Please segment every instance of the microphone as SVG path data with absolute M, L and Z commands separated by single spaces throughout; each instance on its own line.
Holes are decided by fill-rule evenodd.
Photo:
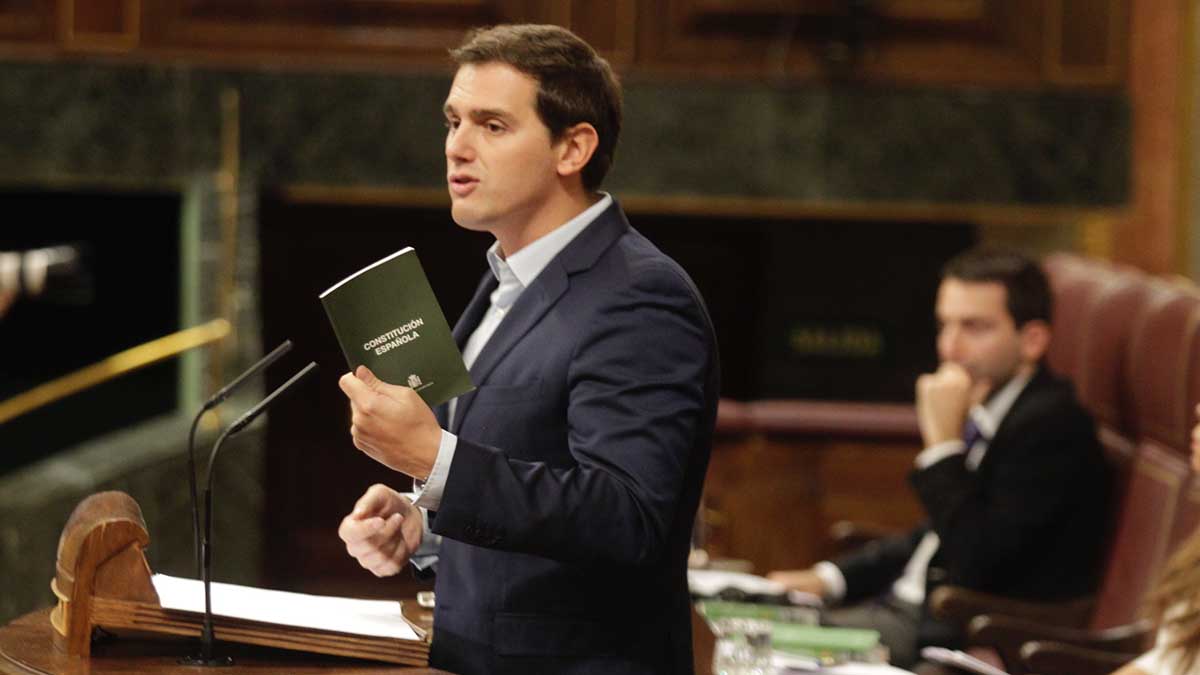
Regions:
M 204 403 L 194 418 L 189 434 L 188 445 L 188 472 L 192 511 L 194 553 L 196 566 L 195 576 L 199 577 L 202 570 L 198 494 L 195 460 L 195 438 L 200 420 L 204 414 L 224 401 L 247 380 L 273 363 L 290 351 L 293 345 L 290 340 L 286 340 L 265 356 L 218 391 Z
M 204 499 L 205 520 L 204 535 L 201 545 L 203 563 L 202 574 L 205 596 L 205 611 L 202 634 L 202 651 L 200 657 L 186 660 L 189 665 L 217 666 L 232 664 L 232 659 L 228 657 L 214 659 L 212 655 L 213 634 L 211 596 L 211 574 L 212 488 L 216 459 L 225 440 L 243 430 L 283 394 L 317 367 L 316 362 L 311 362 L 300 371 L 232 423 L 218 438 L 213 447 L 206 472 Z

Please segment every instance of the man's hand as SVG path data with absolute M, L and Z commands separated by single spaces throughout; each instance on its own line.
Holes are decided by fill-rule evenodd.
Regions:
M 966 369 L 956 363 L 943 363 L 935 373 L 921 375 L 916 381 L 916 407 L 919 425 L 925 447 L 930 447 L 943 442 L 960 438 L 970 406 L 982 402 L 992 383 L 984 381 L 972 381 Z
M 342 520 L 337 533 L 345 543 L 348 554 L 355 558 L 361 566 L 379 577 L 390 576 L 400 571 L 421 544 L 423 533 L 423 519 L 420 511 L 408 500 L 392 489 L 380 484 L 375 484 L 369 488 L 356 503 L 354 509 Z
M 827 594 L 828 590 L 819 576 L 811 568 L 802 570 L 788 570 L 771 572 L 766 576 L 770 580 L 782 584 L 789 590 L 794 590 L 812 594 L 822 598 Z
M 365 366 L 360 366 L 354 373 L 347 373 L 340 378 L 339 385 L 350 401 L 352 414 L 351 433 L 355 446 L 379 462 L 395 470 L 420 479 L 428 478 L 437 456 L 441 438 L 441 430 L 431 410 L 415 391 L 408 387 L 388 384 L 380 380 Z

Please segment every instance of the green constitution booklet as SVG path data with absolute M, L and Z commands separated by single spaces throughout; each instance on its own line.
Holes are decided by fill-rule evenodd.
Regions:
M 320 294 L 321 301 L 352 371 L 360 365 L 368 366 L 383 382 L 412 387 L 432 407 L 464 393 L 474 388 L 450 329 L 413 248 L 406 247 L 350 275 Z

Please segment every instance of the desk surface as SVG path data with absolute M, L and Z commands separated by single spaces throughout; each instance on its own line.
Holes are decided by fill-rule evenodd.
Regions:
M 195 640 L 176 638 L 152 639 L 124 639 L 93 647 L 93 658 L 86 660 L 73 659 L 54 648 L 48 609 L 25 615 L 0 629 L 0 672 L 9 675 L 26 675 L 44 673 L 75 673 L 92 675 L 150 673 L 195 675 L 200 672 L 209 672 L 215 675 L 237 675 L 287 672 L 296 674 L 345 675 L 450 675 L 445 671 L 429 668 L 413 668 L 335 657 L 220 642 L 220 654 L 233 656 L 236 662 L 233 667 L 201 671 L 195 667 L 179 665 L 177 660 L 195 648 Z

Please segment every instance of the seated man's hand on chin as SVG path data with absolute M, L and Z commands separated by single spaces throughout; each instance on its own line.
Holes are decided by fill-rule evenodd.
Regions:
M 345 542 L 348 554 L 355 558 L 361 566 L 379 577 L 390 576 L 398 573 L 421 544 L 423 533 L 423 518 L 420 510 L 398 492 L 381 484 L 375 484 L 369 488 L 356 503 L 354 509 L 342 521 L 338 530 L 339 537 Z
M 766 577 L 770 580 L 782 584 L 789 590 L 794 590 L 814 595 L 818 597 L 826 597 L 828 590 L 822 580 L 811 568 L 802 570 L 783 570 L 770 572 Z
M 925 447 L 930 447 L 962 436 L 962 429 L 971 406 L 982 402 L 991 387 L 990 382 L 973 379 L 966 369 L 955 363 L 943 363 L 936 372 L 922 375 L 918 379 L 916 385 L 916 408 L 919 425 Z

